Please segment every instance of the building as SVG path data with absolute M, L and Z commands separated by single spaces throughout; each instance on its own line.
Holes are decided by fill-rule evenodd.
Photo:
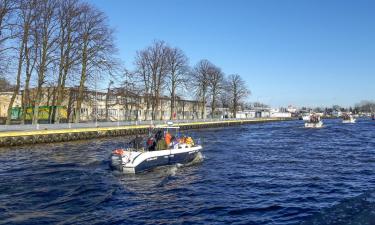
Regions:
M 243 110 L 245 111 L 240 111 L 236 113 L 236 118 L 245 119 L 251 118 L 255 118 L 256 116 L 256 111 L 254 110 Z
M 0 123 L 4 123 L 6 120 L 8 113 L 8 108 L 13 92 L 0 92 Z M 21 94 L 18 94 L 15 99 L 13 106 L 17 107 L 21 106 L 22 103 L 21 102 L 22 97 Z
M 290 104 L 286 110 L 288 112 L 293 114 L 297 113 L 297 108 L 291 105 Z
M 240 111 L 236 113 L 236 118 L 267 118 L 271 116 L 271 109 L 268 107 L 252 107 L 249 109 Z
M 174 113 L 171 112 L 171 99 L 166 96 L 162 96 L 156 100 L 154 97 L 142 95 L 127 91 L 121 88 L 116 88 L 106 92 L 96 91 L 85 89 L 83 95 L 83 99 L 79 113 L 80 121 L 118 121 L 141 120 L 167 120 L 172 119 L 176 120 L 191 119 L 202 119 L 202 102 L 191 100 L 186 100 L 176 96 Z M 78 92 L 78 87 L 73 87 L 65 88 L 63 100 L 59 106 L 56 106 L 56 101 L 53 97 L 57 87 L 43 87 L 39 110 L 39 116 L 44 115 L 38 120 L 53 123 L 52 108 L 59 107 L 59 115 L 63 114 L 65 120 L 73 122 L 78 112 L 77 106 Z M 6 117 L 10 98 L 12 93 L 6 92 L 0 93 L 0 117 Z M 35 102 L 37 89 L 33 87 L 30 91 L 28 99 L 26 99 L 26 105 L 30 105 L 28 120 L 31 120 L 34 109 Z M 12 118 L 19 121 L 22 113 L 21 93 L 17 98 L 13 106 L 13 110 L 19 112 L 18 117 Z M 152 105 L 157 105 L 156 109 L 152 109 Z M 203 114 L 203 119 L 207 116 Z
M 270 112 L 270 117 L 277 118 L 288 118 L 292 117 L 292 113 L 287 109 L 271 109 Z
M 199 101 L 187 100 L 177 97 L 175 103 L 175 108 L 173 114 L 171 111 L 171 99 L 165 95 L 156 100 L 153 96 L 139 95 L 119 88 L 111 90 L 109 93 L 88 91 L 85 92 L 85 100 L 81 106 L 80 117 L 82 121 L 97 120 L 123 121 L 124 120 L 152 120 L 153 118 L 156 120 L 167 120 L 172 119 L 176 120 L 187 119 L 194 119 L 201 118 L 201 105 Z M 76 101 L 78 94 L 76 90 L 71 90 L 68 105 L 68 116 L 71 120 L 74 118 L 76 106 Z M 158 106 L 156 109 L 151 108 L 153 104 Z

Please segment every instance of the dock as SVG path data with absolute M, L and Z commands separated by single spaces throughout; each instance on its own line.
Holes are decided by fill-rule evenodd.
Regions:
M 81 125 L 69 124 L 65 129 L 63 125 L 57 126 L 53 126 L 53 124 L 32 126 L 30 125 L 25 125 L 25 130 L 21 125 L 17 127 L 11 127 L 16 125 L 11 125 L 6 128 L 3 127 L 0 131 L 0 147 L 4 147 L 47 143 L 64 142 L 82 140 L 111 137 L 122 136 L 141 135 L 148 134 L 150 128 L 156 126 L 161 127 L 168 126 L 167 121 L 161 121 L 157 122 L 149 121 L 143 121 L 124 124 L 116 123 L 108 123 L 91 126 L 84 124 Z M 175 121 L 173 126 L 178 126 L 181 130 L 198 129 L 232 126 L 246 124 L 272 122 L 291 120 L 287 118 L 257 118 L 253 119 L 235 119 L 215 120 L 183 121 Z

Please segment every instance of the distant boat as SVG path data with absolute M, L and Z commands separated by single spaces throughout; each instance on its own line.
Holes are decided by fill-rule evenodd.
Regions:
M 355 123 L 356 121 L 356 120 L 352 115 L 348 114 L 344 114 L 342 118 L 343 118 L 342 123 Z
M 372 120 L 375 120 L 375 114 L 372 114 Z
M 305 121 L 305 128 L 321 128 L 323 127 L 323 123 L 320 117 L 320 116 L 313 114 L 309 116 L 309 119 L 306 123 Z

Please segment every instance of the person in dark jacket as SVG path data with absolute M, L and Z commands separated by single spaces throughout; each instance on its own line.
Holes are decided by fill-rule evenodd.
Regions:
M 157 142 L 162 139 L 163 139 L 163 134 L 162 130 L 158 130 L 155 135 L 155 138 L 156 142 Z
M 156 143 L 153 137 L 150 137 L 147 141 L 147 148 L 149 151 L 153 151 L 156 150 Z
M 141 136 L 137 135 L 136 136 L 131 142 L 128 143 L 133 146 L 134 149 L 140 149 L 142 147 L 143 139 Z

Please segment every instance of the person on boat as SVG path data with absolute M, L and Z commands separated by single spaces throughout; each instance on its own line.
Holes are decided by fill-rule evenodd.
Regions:
M 158 130 L 155 135 L 155 138 L 156 142 L 157 142 L 162 139 L 163 139 L 163 132 L 160 130 Z
M 164 150 L 168 149 L 168 147 L 165 140 L 163 139 L 162 139 L 158 141 L 156 147 L 157 150 Z
M 191 137 L 187 137 L 185 142 L 187 146 L 188 145 L 190 147 L 194 146 L 194 142 L 192 138 Z
M 136 135 L 136 137 L 130 142 L 128 143 L 132 145 L 134 149 L 140 149 L 142 146 L 143 139 L 140 135 Z
M 171 139 L 172 144 L 171 144 L 174 149 L 178 148 L 179 144 L 179 139 L 174 136 L 172 136 L 172 141 Z
M 147 149 L 150 151 L 154 151 L 156 148 L 156 143 L 153 137 L 149 137 L 149 138 L 146 143 L 147 145 Z
M 182 144 L 186 143 L 186 137 L 184 134 L 179 140 L 180 143 Z
M 170 133 L 168 132 L 166 132 L 165 137 L 165 141 L 168 147 L 169 145 L 170 147 L 172 137 Z

